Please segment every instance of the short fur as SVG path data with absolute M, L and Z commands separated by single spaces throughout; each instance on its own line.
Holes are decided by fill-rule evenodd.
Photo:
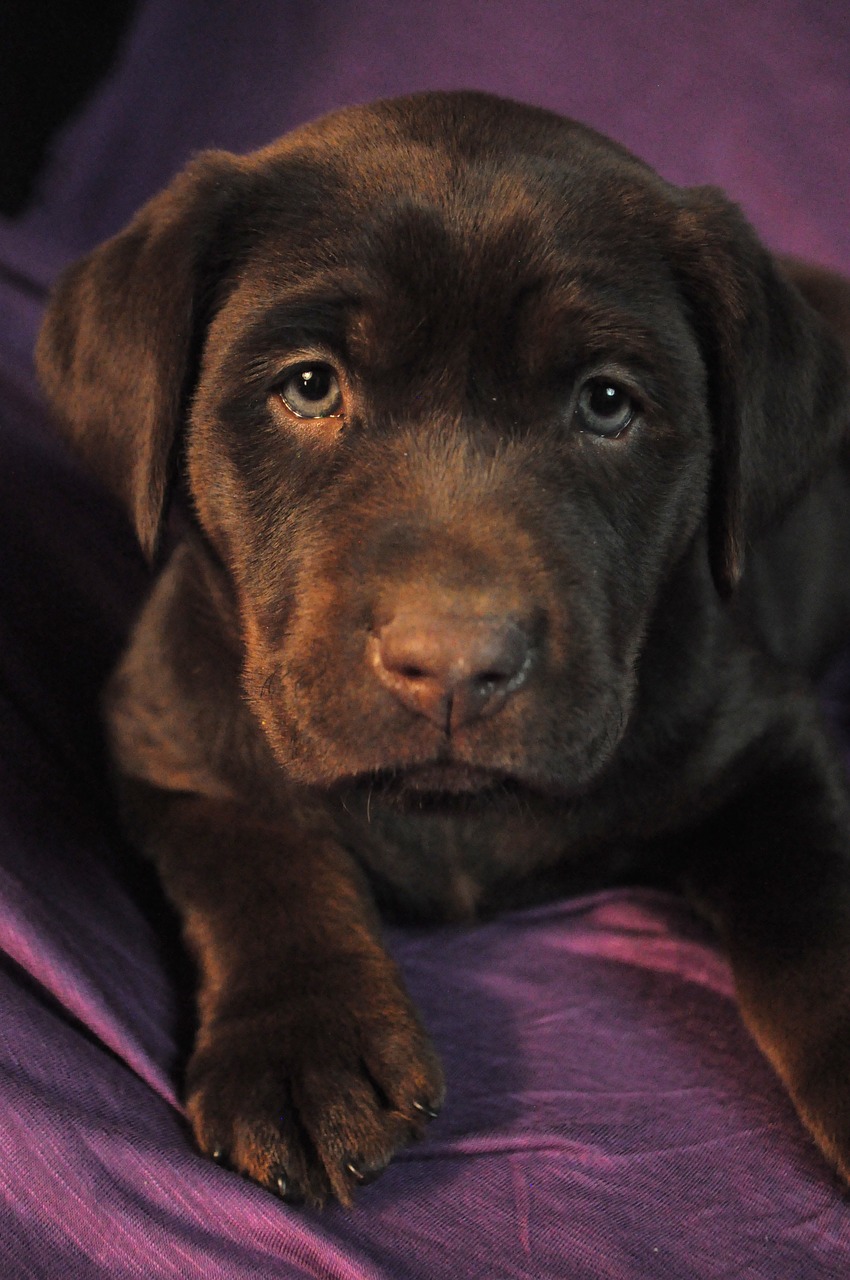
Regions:
M 443 1101 L 442 1071 L 380 936 L 379 910 L 417 919 L 471 919 L 507 905 L 612 882 L 649 881 L 681 888 L 717 927 L 732 959 L 743 1016 L 829 1160 L 850 1177 L 850 821 L 844 770 L 823 726 L 811 683 L 850 625 L 850 505 L 844 450 L 850 418 L 850 286 L 825 271 L 773 259 L 734 206 L 714 189 L 679 190 L 590 129 L 546 112 L 477 94 L 430 94 L 334 113 L 249 157 L 205 153 L 119 235 L 64 275 L 50 305 L 37 354 L 42 378 L 69 439 L 128 510 L 146 553 L 156 555 L 169 495 L 182 488 L 189 516 L 107 691 L 107 721 L 130 832 L 156 863 L 199 966 L 199 1031 L 187 1074 L 187 1106 L 199 1147 L 288 1198 L 343 1200 L 424 1126 Z M 299 416 L 283 399 L 294 364 L 335 369 L 344 400 L 323 418 Z M 634 414 L 619 433 L 602 431 L 585 400 L 601 386 L 626 395 Z

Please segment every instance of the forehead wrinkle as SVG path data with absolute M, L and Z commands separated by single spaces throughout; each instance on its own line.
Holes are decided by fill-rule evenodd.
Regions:
M 233 336 L 234 307 L 230 308 L 221 325 L 212 324 L 208 347 L 208 358 L 219 360 L 225 372 L 233 372 L 239 377 L 249 368 L 259 377 L 277 370 L 279 360 L 292 350 L 301 347 L 319 347 L 344 356 L 349 315 L 359 304 L 351 281 L 340 280 L 332 283 L 324 279 L 268 299 L 265 288 L 244 288 L 234 301 L 243 321 L 238 327 L 238 336 Z
M 550 278 L 529 294 L 518 318 L 518 350 L 531 371 L 575 368 L 592 361 L 620 361 L 659 380 L 665 372 L 674 377 L 680 374 L 683 366 L 692 362 L 695 343 L 678 295 L 663 262 L 651 263 L 646 278 L 637 289 L 619 274 L 616 260 L 587 263 L 562 259 Z
M 395 208 L 381 210 L 379 229 L 370 235 L 369 271 L 380 283 L 377 296 L 365 298 L 359 312 L 352 315 L 349 338 L 352 354 L 377 371 L 419 364 L 429 356 L 454 367 L 456 373 L 475 347 L 501 345 L 514 326 L 517 300 L 545 276 L 555 249 L 543 219 L 533 217 L 534 201 L 503 173 L 495 178 L 503 185 L 505 198 L 494 201 L 459 199 L 456 208 L 407 200 Z
M 547 367 L 613 357 L 639 360 L 657 353 L 658 335 L 654 327 L 647 325 L 645 318 L 626 308 L 615 304 L 585 289 L 575 280 L 557 294 L 535 300 L 523 310 L 518 323 L 517 346 L 530 365 Z

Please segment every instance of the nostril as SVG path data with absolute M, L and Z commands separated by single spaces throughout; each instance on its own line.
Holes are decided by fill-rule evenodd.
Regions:
M 398 674 L 404 679 L 415 681 L 421 681 L 427 678 L 428 674 L 424 669 L 418 666 L 410 665 L 401 665 L 398 669 Z
M 501 684 L 508 682 L 516 672 L 501 670 L 491 670 L 480 673 L 473 678 L 473 684 L 477 687 L 483 689 L 491 687 L 497 687 Z

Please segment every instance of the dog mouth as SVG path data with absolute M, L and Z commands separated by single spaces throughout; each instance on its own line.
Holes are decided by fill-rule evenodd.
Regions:
M 388 771 L 386 775 L 378 774 L 377 779 L 378 786 L 389 791 L 396 790 L 417 795 L 450 796 L 477 795 L 502 788 L 509 782 L 509 776 L 487 768 L 459 763 L 434 761 L 430 763 L 409 767 L 400 771 Z
M 527 797 L 537 794 L 535 789 L 514 775 L 500 770 L 455 762 L 434 761 L 426 763 L 374 771 L 340 782 L 336 788 L 340 795 L 367 802 L 370 808 L 379 805 L 399 811 L 466 812 L 477 811 L 479 806 L 492 806 L 497 799 Z

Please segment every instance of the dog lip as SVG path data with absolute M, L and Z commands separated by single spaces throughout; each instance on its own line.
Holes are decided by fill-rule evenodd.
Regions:
M 436 803 L 443 799 L 448 802 L 465 797 L 473 799 L 511 790 L 531 791 L 519 776 L 502 770 L 466 764 L 462 762 L 435 759 L 430 761 L 394 768 L 379 769 L 340 782 L 340 790 L 365 791 L 376 797 L 421 799 Z
M 400 773 L 399 780 L 404 788 L 421 792 L 456 794 L 478 793 L 504 784 L 507 778 L 504 773 L 472 765 L 438 760 L 434 762 L 409 768 Z

